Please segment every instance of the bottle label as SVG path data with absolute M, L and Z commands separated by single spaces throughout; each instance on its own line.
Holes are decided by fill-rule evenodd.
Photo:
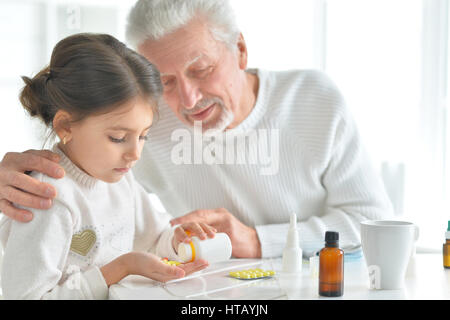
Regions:
M 187 262 L 193 262 L 195 260 L 196 256 L 195 247 L 192 241 L 190 241 L 189 246 L 190 244 L 192 255 L 192 257 L 190 261 Z M 184 232 L 189 236 L 191 236 L 191 232 L 187 230 Z

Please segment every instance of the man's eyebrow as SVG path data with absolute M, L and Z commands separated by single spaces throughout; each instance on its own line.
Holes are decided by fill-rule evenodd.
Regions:
M 186 68 L 198 61 L 198 60 L 204 56 L 204 54 L 201 54 L 197 56 L 191 60 L 186 63 L 184 67 Z
M 196 62 L 204 56 L 204 54 L 201 54 L 197 56 L 191 60 L 186 63 L 185 62 L 184 68 L 187 68 Z M 169 76 L 172 74 L 166 73 L 160 73 L 160 77 Z
M 136 130 L 130 128 L 119 126 L 116 126 L 108 128 L 110 130 L 121 131 L 125 131 L 132 132 Z M 150 129 L 152 125 L 149 126 L 142 131 L 144 131 Z

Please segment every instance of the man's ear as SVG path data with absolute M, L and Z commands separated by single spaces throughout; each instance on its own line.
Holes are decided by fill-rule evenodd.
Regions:
M 71 140 L 72 138 L 72 127 L 71 129 L 72 116 L 67 111 L 63 110 L 58 110 L 55 115 L 53 119 L 53 128 L 56 133 L 61 141 L 65 144 Z
M 237 43 L 238 55 L 239 66 L 241 70 L 245 70 L 247 68 L 248 58 L 247 46 L 242 33 L 241 32 Z

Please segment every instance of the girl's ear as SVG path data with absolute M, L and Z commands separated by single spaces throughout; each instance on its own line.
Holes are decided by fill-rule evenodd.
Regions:
M 62 110 L 58 110 L 55 115 L 53 119 L 53 128 L 56 133 L 61 141 L 65 144 L 71 140 L 72 138 L 72 131 L 71 126 L 72 116 L 66 111 Z

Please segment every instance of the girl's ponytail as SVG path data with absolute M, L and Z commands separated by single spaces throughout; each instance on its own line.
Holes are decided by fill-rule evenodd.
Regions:
M 65 110 L 74 116 L 76 122 L 89 115 L 108 111 L 136 96 L 141 96 L 151 102 L 154 113 L 157 113 L 156 104 L 162 94 L 162 87 L 157 69 L 144 57 L 132 50 L 110 35 L 104 34 L 80 33 L 68 37 L 60 41 L 54 48 L 49 66 L 42 70 L 34 78 L 22 77 L 25 85 L 20 94 L 20 102 L 30 115 L 38 117 L 44 122 L 47 127 L 52 127 L 54 117 L 58 110 Z
M 53 104 L 49 95 L 48 86 L 49 86 L 50 68 L 46 67 L 32 78 L 24 76 L 22 78 L 25 83 L 25 85 L 22 90 L 19 97 L 21 103 L 31 116 L 40 118 L 47 126 L 51 126 L 55 114 L 58 109 Z

